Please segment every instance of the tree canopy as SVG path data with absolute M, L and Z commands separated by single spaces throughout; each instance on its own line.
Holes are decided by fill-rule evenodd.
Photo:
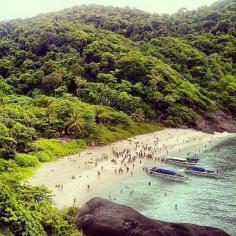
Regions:
M 236 41 L 235 37 L 236 33 L 236 2 L 232 0 L 224 0 L 215 3 L 208 7 L 203 7 L 193 11 L 182 9 L 171 15 L 166 14 L 160 15 L 147 13 L 136 9 L 98 6 L 92 5 L 75 7 L 55 13 L 45 14 L 29 19 L 0 22 L 0 230 L 0 234 L 7 235 L 73 235 L 74 226 L 66 217 L 69 213 L 63 213 L 51 207 L 49 194 L 46 189 L 23 186 L 20 182 L 24 177 L 23 172 L 38 165 L 44 161 L 50 161 L 58 156 L 67 155 L 80 150 L 86 143 L 97 142 L 109 142 L 135 134 L 155 130 L 159 126 L 152 123 L 158 121 L 165 125 L 175 127 L 182 125 L 195 128 L 198 118 L 213 119 L 216 111 L 222 111 L 235 118 L 236 114 Z M 35 200 L 36 195 L 42 199 L 39 204 Z M 48 219 L 53 217 L 54 223 Z M 68 142 L 62 143 L 65 138 Z

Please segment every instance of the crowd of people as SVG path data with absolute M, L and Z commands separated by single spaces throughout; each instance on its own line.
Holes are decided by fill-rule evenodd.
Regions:
M 158 137 L 154 137 L 153 141 L 145 142 L 138 142 L 135 137 L 132 138 L 128 139 L 128 145 L 124 146 L 122 149 L 120 144 L 118 148 L 115 144 L 110 146 L 110 153 L 102 153 L 100 158 L 90 158 L 86 157 L 84 164 L 86 165 L 90 165 L 96 168 L 97 174 L 97 178 L 100 178 L 106 170 L 105 162 L 109 162 L 112 164 L 114 173 L 117 177 L 122 176 L 134 176 L 134 171 L 136 166 L 142 167 L 145 172 L 145 166 L 146 160 L 151 160 L 157 162 L 161 161 L 168 156 L 169 152 L 169 148 L 172 148 L 171 143 L 160 141 Z M 173 135 L 169 134 L 166 141 L 175 139 L 175 142 L 179 144 L 186 144 L 192 141 L 201 141 L 201 138 L 189 137 L 183 140 Z M 87 191 L 89 192 L 93 191 L 93 183 L 87 184 Z M 55 186 L 59 191 L 63 191 L 63 184 L 59 184 Z M 130 197 L 134 194 L 134 189 L 129 189 L 128 193 Z M 69 157 L 68 160 L 71 162 L 76 163 L 77 159 Z M 111 200 L 116 200 L 116 197 L 109 194 L 108 198 Z M 77 201 L 76 196 L 73 200 L 73 205 L 75 205 Z M 76 175 L 72 175 L 71 178 L 72 180 L 76 179 Z M 147 186 L 151 187 L 151 181 L 147 182 Z M 94 155 L 91 152 L 86 154 Z M 78 158 L 83 158 L 81 154 Z M 212 145 L 211 140 L 208 144 Z M 180 152 L 181 148 L 176 149 Z M 121 188 L 120 193 L 124 192 Z M 187 154 L 190 155 L 191 151 Z M 205 149 L 207 146 L 205 144 Z M 104 162 L 105 168 L 103 165 Z M 177 209 L 177 205 L 175 208 Z

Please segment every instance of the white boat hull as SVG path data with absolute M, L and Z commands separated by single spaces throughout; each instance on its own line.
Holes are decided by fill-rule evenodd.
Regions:
M 183 159 L 176 157 L 168 156 L 162 159 L 162 161 L 166 163 L 174 165 L 183 166 L 187 167 L 188 166 L 192 166 L 196 164 L 196 163 L 185 160 L 187 159 Z
M 214 178 L 219 177 L 217 173 L 215 172 L 203 172 L 191 170 L 185 170 L 185 173 L 188 174 L 196 175 L 200 176 L 209 177 L 216 177 Z
M 156 176 L 170 180 L 175 181 L 182 182 L 186 180 L 187 180 L 187 176 L 177 175 L 169 175 L 156 172 L 149 169 L 148 168 L 147 173 L 151 175 Z
M 164 162 L 169 164 L 181 166 L 185 166 L 185 167 L 189 166 L 193 166 L 194 164 L 195 163 L 190 163 L 186 161 L 186 162 L 172 161 L 168 160 L 164 160 Z

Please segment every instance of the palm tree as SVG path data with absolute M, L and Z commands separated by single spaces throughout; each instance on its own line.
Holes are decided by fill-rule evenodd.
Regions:
M 84 120 L 79 113 L 75 112 L 76 113 L 72 113 L 69 117 L 65 124 L 66 128 L 66 130 L 65 128 L 66 133 L 72 133 L 74 137 L 77 137 L 79 133 L 80 134 L 81 134 L 84 126 Z

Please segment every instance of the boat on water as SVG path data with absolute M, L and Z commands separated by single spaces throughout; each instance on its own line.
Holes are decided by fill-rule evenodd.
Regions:
M 146 171 L 148 174 L 161 177 L 169 180 L 178 181 L 183 181 L 187 180 L 188 177 L 181 173 L 176 172 L 172 170 L 164 169 L 156 167 L 151 167 L 153 168 L 147 168 Z
M 189 166 L 185 169 L 185 173 L 188 174 L 190 174 L 202 176 L 209 177 L 217 177 L 219 176 L 218 171 L 209 170 L 203 167 L 199 166 Z
M 186 157 L 186 160 L 190 163 L 195 163 L 195 164 L 200 160 L 197 155 L 192 155 L 194 156 Z
M 191 159 L 187 159 L 187 158 L 184 159 L 176 157 L 167 157 L 163 159 L 162 160 L 162 161 L 167 163 L 170 164 L 182 166 L 189 166 L 194 165 L 197 163 L 195 162 Z

